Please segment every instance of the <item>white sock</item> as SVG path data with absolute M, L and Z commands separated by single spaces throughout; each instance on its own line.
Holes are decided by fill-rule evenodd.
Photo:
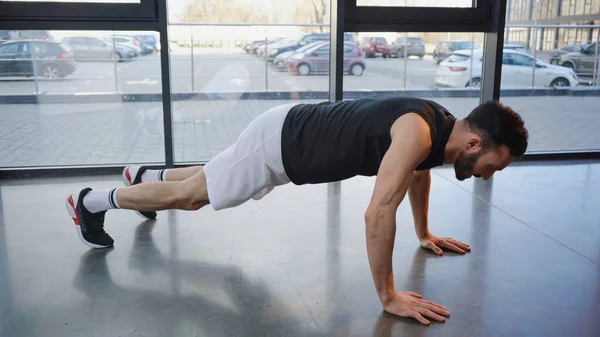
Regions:
M 111 209 L 119 209 L 120 207 L 117 200 L 117 195 L 118 187 L 113 189 L 93 191 L 91 191 L 86 194 L 83 200 L 83 205 L 89 212 L 94 213 L 105 211 Z
M 147 170 L 142 174 L 141 179 L 142 182 L 161 181 L 166 181 L 166 175 L 167 169 L 163 169 L 161 170 Z M 136 172 L 134 173 L 137 173 L 137 169 Z

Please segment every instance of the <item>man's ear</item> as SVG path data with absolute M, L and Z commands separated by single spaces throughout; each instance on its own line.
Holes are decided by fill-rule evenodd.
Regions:
M 482 141 L 481 137 L 475 134 L 473 134 L 469 139 L 467 143 L 467 152 L 477 152 L 481 149 L 483 144 Z

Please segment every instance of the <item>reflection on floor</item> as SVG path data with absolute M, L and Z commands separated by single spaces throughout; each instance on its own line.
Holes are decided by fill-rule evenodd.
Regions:
M 408 203 L 399 208 L 394 263 L 397 290 L 411 290 L 448 307 L 452 316 L 444 323 L 425 327 L 412 320 L 383 315 L 372 284 L 365 248 L 363 214 L 375 181 L 371 178 L 355 178 L 338 185 L 284 186 L 258 202 L 252 201 L 236 209 L 218 212 L 208 208 L 195 212 L 164 211 L 155 222 L 142 222 L 133 212 L 117 211 L 107 214 L 107 229 L 116 240 L 113 250 L 89 250 L 79 242 L 63 206 L 63 196 L 82 187 L 106 188 L 119 184 L 119 176 L 15 181 L 1 183 L 0 238 L 0 336 L 453 336 L 598 336 L 600 329 L 600 164 L 516 165 L 497 175 L 492 182 L 475 181 L 457 182 L 449 168 L 434 170 L 430 205 L 430 228 L 434 234 L 449 236 L 470 244 L 473 251 L 465 256 L 447 253 L 441 258 L 418 248 Z

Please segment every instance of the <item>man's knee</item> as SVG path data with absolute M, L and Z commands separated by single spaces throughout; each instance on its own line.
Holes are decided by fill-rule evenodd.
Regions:
M 204 206 L 208 203 L 208 198 L 207 194 L 206 181 L 203 171 L 186 180 L 178 182 L 177 195 L 175 202 L 177 209 L 188 210 L 197 210 Z

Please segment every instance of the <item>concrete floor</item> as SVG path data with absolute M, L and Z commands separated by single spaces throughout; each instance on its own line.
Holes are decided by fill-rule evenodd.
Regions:
M 113 250 L 90 250 L 80 243 L 63 204 L 66 195 L 83 187 L 106 188 L 121 184 L 118 176 L 83 178 L 1 181 L 0 236 L 0 336 L 212 336 L 600 336 L 600 164 L 540 164 L 512 166 L 487 183 L 475 180 L 456 182 L 451 169 L 436 169 L 433 175 L 430 206 L 430 228 L 434 234 L 449 236 L 472 245 L 472 252 L 464 256 L 447 253 L 441 258 L 419 248 L 413 229 L 409 203 L 405 202 L 399 209 L 394 264 L 397 290 L 415 291 L 447 307 L 452 315 L 446 322 L 423 326 L 414 321 L 383 314 L 373 286 L 365 248 L 363 216 L 375 179 L 358 177 L 342 183 L 339 189 L 332 185 L 280 187 L 260 202 L 252 201 L 235 209 L 215 213 L 210 207 L 196 212 L 164 211 L 155 222 L 143 222 L 131 211 L 113 211 L 107 215 L 107 231 L 116 239 Z

